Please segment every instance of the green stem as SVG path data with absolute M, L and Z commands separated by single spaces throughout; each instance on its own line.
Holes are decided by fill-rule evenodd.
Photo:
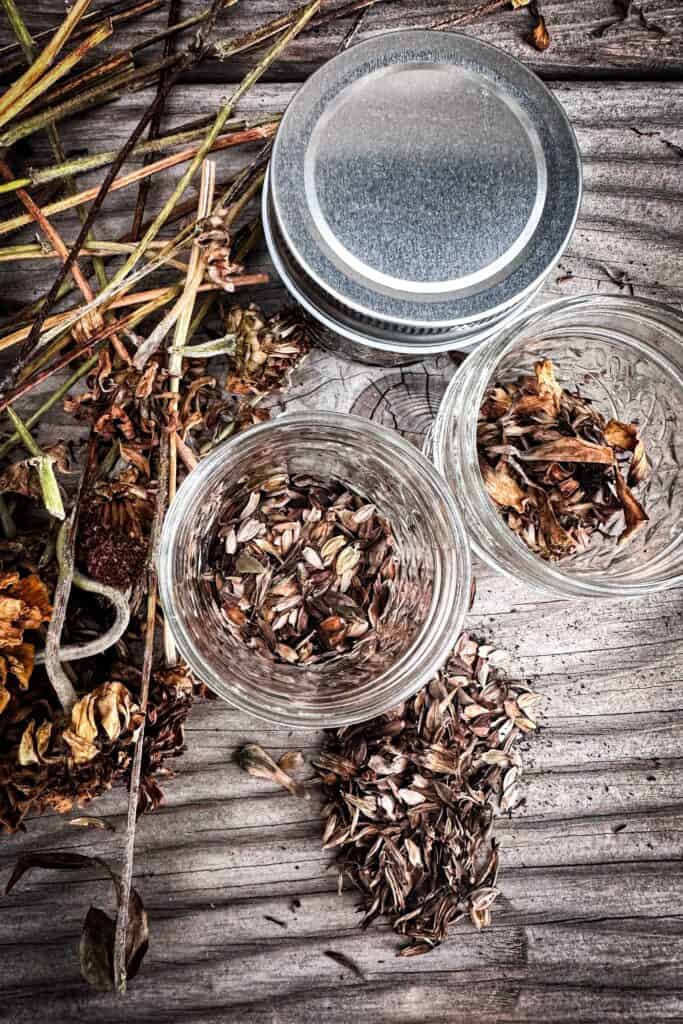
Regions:
M 65 516 L 61 495 L 54 471 L 54 460 L 42 451 L 21 419 L 11 406 L 8 406 L 6 411 L 21 441 L 29 453 L 35 460 L 44 504 L 47 511 L 56 518 L 63 520 Z
M 33 41 L 19 12 L 14 0 L 1 0 L 4 9 L 14 33 L 26 57 L 28 65 L 34 60 L 33 52 Z
M 30 454 L 35 457 L 41 457 L 43 453 L 26 427 L 16 412 L 15 412 L 10 405 L 7 409 L 7 413 L 15 428 L 15 431 L 21 442 Z
M 94 355 L 88 359 L 33 412 L 22 425 L 26 428 L 31 428 L 59 401 L 64 397 L 71 387 L 89 372 L 97 363 L 98 357 Z M 19 432 L 15 429 L 14 433 L 9 436 L 0 446 L 0 458 L 4 457 L 21 439 Z
M 281 36 L 255 68 L 249 71 L 231 97 L 223 104 L 191 163 L 176 186 L 171 195 L 141 240 L 137 251 L 133 253 L 115 275 L 110 285 L 112 289 L 123 281 L 139 262 L 149 244 L 156 236 L 163 226 L 216 140 L 238 102 L 281 54 L 286 47 L 299 33 L 319 9 L 321 0 L 312 0 L 293 26 Z

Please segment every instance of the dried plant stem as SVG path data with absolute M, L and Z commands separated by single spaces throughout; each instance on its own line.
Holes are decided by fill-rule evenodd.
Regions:
M 221 107 L 212 126 L 189 166 L 174 189 L 171 195 L 140 241 L 138 249 L 117 272 L 108 286 L 100 293 L 99 302 L 104 301 L 122 284 L 143 256 L 150 242 L 154 239 L 165 223 L 205 157 L 211 149 L 238 101 L 251 87 L 280 55 L 283 50 L 311 19 L 320 6 L 320 0 L 312 0 L 301 17 L 274 45 L 256 67 L 249 72 L 232 95 Z M 114 163 L 102 184 L 88 216 L 70 253 L 55 281 L 33 324 L 23 350 L 20 354 L 20 363 L 39 341 L 43 322 L 53 305 L 60 287 L 86 238 L 87 230 L 111 184 L 118 168 L 135 144 L 176 77 L 175 72 L 169 79 L 165 91 L 159 94 L 136 127 Z M 176 241 L 171 241 L 168 247 L 169 254 Z
M 113 75 L 124 70 L 131 71 L 135 69 L 132 54 L 128 49 L 110 55 L 77 75 L 72 77 L 53 90 L 48 95 L 38 99 L 32 106 L 31 116 L 49 107 L 53 107 L 63 102 L 70 96 L 81 93 L 106 79 L 108 75 Z
M 20 187 L 41 185 L 71 175 L 77 175 L 98 169 L 112 162 L 117 154 L 118 150 L 108 150 L 100 153 L 94 153 L 64 161 L 50 167 L 32 170 L 29 176 L 0 186 L 0 191 L 10 191 Z M 202 137 L 206 126 L 206 118 L 200 118 L 196 127 L 187 127 L 181 130 L 165 133 L 157 138 L 140 143 L 131 151 L 130 156 L 147 156 L 151 154 L 163 152 L 178 145 L 183 145 Z M 281 117 L 279 112 L 247 120 L 239 119 L 227 123 L 221 136 L 263 126 L 272 127 L 277 125 Z
M 106 23 L 84 39 L 76 48 L 50 69 L 30 87 L 25 89 L 16 99 L 10 107 L 6 107 L 0 114 L 0 126 L 15 118 L 20 112 L 36 100 L 58 80 L 68 74 L 76 64 L 80 62 L 89 51 L 107 39 L 112 33 L 111 23 Z
M 47 72 L 58 53 L 62 48 L 90 5 L 91 0 L 75 0 L 74 4 L 64 20 L 43 50 L 23 75 L 18 78 L 5 92 L 0 99 L 0 118 L 13 108 L 14 104 Z
M 4 411 L 8 406 L 42 384 L 54 374 L 91 349 L 98 347 L 114 333 L 117 328 L 121 331 L 133 328 L 147 317 L 156 311 L 160 305 L 165 305 L 165 300 L 155 300 L 134 311 L 126 317 L 121 318 L 116 325 L 107 324 L 99 331 L 75 346 L 68 352 L 47 367 L 24 379 L 7 393 L 0 401 L 0 412 Z
M 86 375 L 97 363 L 97 356 L 92 356 L 87 360 L 57 388 L 51 394 L 24 422 L 24 426 L 29 429 L 39 422 L 42 417 L 58 402 L 67 394 L 71 387 Z M 0 446 L 0 458 L 4 458 L 20 439 L 19 433 L 15 430 Z
M 81 93 L 54 106 L 47 107 L 35 114 L 17 123 L 0 134 L 0 146 L 9 146 L 43 128 L 47 125 L 84 110 L 116 98 L 126 89 L 143 84 L 149 80 L 154 80 L 161 69 L 178 65 L 182 57 L 173 57 L 153 65 L 147 65 L 117 74 Z
M 64 263 L 68 260 L 69 252 L 57 231 L 25 190 L 19 190 L 18 196 L 32 218 L 40 227 Z M 72 276 L 87 303 L 93 301 L 94 294 L 78 263 L 73 260 L 71 268 Z M 127 350 L 116 333 L 112 333 L 111 338 L 112 343 L 119 355 L 127 362 L 129 361 Z M 4 161 L 0 160 L 0 173 L 6 180 L 12 173 Z
M 193 318 L 188 331 L 188 340 L 192 338 L 199 328 L 208 314 L 209 314 L 216 300 L 216 292 L 207 295 L 199 307 Z
M 6 327 L 26 325 L 30 323 L 45 301 L 45 295 L 31 303 L 19 309 L 6 323 Z M 192 213 L 196 206 L 196 199 L 191 198 L 175 205 L 173 213 L 169 217 L 167 224 L 175 222 Z M 61 300 L 73 290 L 73 283 L 65 280 L 58 291 L 57 300 Z M 230 186 L 230 181 L 222 181 L 219 188 L 223 190 Z M 149 247 L 151 248 L 162 246 L 166 243 L 156 242 Z M 121 236 L 119 241 L 126 242 L 128 236 Z M 252 283 L 266 283 L 263 279 Z M 169 266 L 174 264 L 169 258 Z
M 188 51 L 173 58 L 174 69 L 165 82 L 163 89 L 159 90 L 154 100 L 145 111 L 122 147 L 100 185 L 99 190 L 84 220 L 79 234 L 67 259 L 58 273 L 48 293 L 40 306 L 29 335 L 23 348 L 11 379 L 16 379 L 17 373 L 32 350 L 39 343 L 43 321 L 50 312 L 59 295 L 72 263 L 77 259 L 81 245 L 87 241 L 90 229 L 119 170 L 138 141 L 158 109 L 165 101 L 166 96 L 182 71 L 192 66 L 203 55 L 203 48 L 199 47 L 192 51 Z M 208 8 L 207 23 L 211 30 L 218 9 L 221 5 L 220 0 L 213 0 Z M 108 295 L 111 290 L 111 285 L 102 290 L 102 295 Z
M 355 13 L 363 11 L 367 8 L 374 6 L 379 0 L 352 0 L 352 2 L 347 3 L 335 8 L 323 10 L 314 21 L 312 27 L 316 27 L 325 23 L 349 17 Z M 387 2 L 387 0 L 381 0 L 381 2 Z
M 60 647 L 58 654 L 60 662 L 74 661 L 97 656 L 110 648 L 123 636 L 130 622 L 130 607 L 128 598 L 121 590 L 88 577 L 74 569 L 72 576 L 72 584 L 81 590 L 101 597 L 111 605 L 115 614 L 114 621 L 106 631 L 89 641 L 77 644 L 70 644 Z M 45 659 L 45 652 L 36 655 L 36 663 L 42 663 Z
M 149 243 L 155 238 L 206 156 L 210 152 L 236 104 L 275 61 L 286 47 L 310 20 L 319 8 L 321 0 L 312 0 L 293 26 L 278 39 L 265 56 L 244 78 L 238 87 L 220 109 L 211 128 L 167 201 L 141 240 L 139 249 L 133 253 L 112 280 L 112 286 L 122 282 L 138 263 Z
M 27 216 L 29 221 L 33 220 L 37 223 L 56 251 L 64 261 L 68 257 L 68 251 L 58 232 L 47 219 L 44 213 L 35 203 L 28 193 L 21 188 L 17 193 L 20 200 L 28 212 Z M 91 301 L 94 295 L 87 281 L 84 277 L 77 263 L 74 263 L 71 270 L 73 278 L 87 301 Z M 4 161 L 0 159 L 0 173 L 5 180 L 11 180 L 12 172 Z
M 259 45 L 291 26 L 306 10 L 306 6 L 304 5 L 274 19 L 239 37 L 218 40 L 212 43 L 211 50 L 219 59 L 224 60 L 237 54 Z
M 174 499 L 177 483 L 177 450 L 175 442 L 179 390 L 182 370 L 182 349 L 187 343 L 198 287 L 204 274 L 204 263 L 200 246 L 196 240 L 192 247 L 183 296 L 183 307 L 176 324 L 172 345 L 169 351 L 168 365 L 170 378 L 170 397 L 168 405 L 170 430 L 169 457 L 169 503 Z M 200 221 L 209 216 L 212 208 L 215 185 L 215 162 L 207 160 L 203 164 L 197 214 Z
M 109 20 L 115 25 L 132 19 L 160 7 L 165 0 L 113 0 L 114 1 L 84 15 L 71 36 L 72 41 L 76 41 L 92 29 Z M 32 40 L 29 34 L 22 39 L 17 31 L 17 22 L 13 14 L 18 13 L 14 0 L 0 0 L 19 42 L 0 47 L 0 65 L 6 72 L 23 63 L 19 51 L 23 50 L 25 61 L 28 65 L 35 59 L 27 55 L 24 41 L 40 43 L 52 36 L 52 29 L 48 29 L 36 34 Z
M 219 59 L 224 60 L 258 46 L 295 22 L 305 8 L 300 7 L 286 13 L 241 36 L 219 40 L 212 44 L 211 49 Z M 329 10 L 325 8 L 312 19 L 308 27 L 315 28 L 324 23 L 349 17 L 356 12 L 362 12 L 380 2 L 386 2 L 386 0 L 354 0 L 354 1 Z
M 14 5 L 14 0 L 5 0 L 12 7 L 11 22 L 19 43 L 23 50 L 28 61 L 31 62 L 35 57 L 33 42 L 20 13 Z M 46 129 L 52 152 L 56 160 L 60 162 L 64 161 L 65 155 L 57 129 L 54 124 L 49 124 Z M 103 262 L 100 258 L 96 257 L 93 263 L 94 268 L 100 287 L 106 287 L 107 280 Z M 115 335 L 112 342 L 122 356 L 127 360 L 127 352 Z M 66 190 L 72 194 L 76 192 L 75 182 L 72 177 L 66 176 Z M 78 214 L 82 223 L 86 215 L 84 210 L 79 206 Z M 88 235 L 89 241 L 94 241 L 94 235 L 92 231 Z
M 51 684 L 64 712 L 68 716 L 78 698 L 71 682 L 61 665 L 59 658 L 60 641 L 73 577 L 75 557 L 75 537 L 79 506 L 78 498 L 69 517 L 62 525 L 59 532 L 57 544 L 57 559 L 59 566 L 59 575 L 53 600 L 53 610 L 47 632 L 45 651 L 45 666 Z
M 139 705 L 145 716 L 136 739 L 130 778 L 123 868 L 121 874 L 119 908 L 116 923 L 113 966 L 115 991 L 124 994 L 127 985 L 126 968 L 126 952 L 128 925 L 128 911 L 133 872 L 136 824 L 147 709 L 153 660 L 157 602 L 157 578 L 156 567 L 160 533 L 166 507 L 168 472 L 168 447 L 162 443 L 160 447 L 156 503 L 151 529 L 147 561 L 147 599 L 145 637 L 139 699 Z
M 47 248 L 42 243 L 27 243 L 25 244 L 0 248 L 0 262 L 16 262 L 24 260 L 48 260 L 59 258 L 59 253 L 53 249 Z M 136 247 L 133 242 L 110 241 L 100 239 L 95 241 L 86 243 L 82 248 L 82 255 L 87 258 L 96 259 L 103 256 L 120 255 L 126 255 Z M 177 267 L 185 273 L 186 266 L 177 261 L 169 260 L 168 265 Z M 164 243 L 152 243 L 151 248 L 160 248 Z
M 4 411 L 9 405 L 33 390 L 84 353 L 97 347 L 111 336 L 117 329 L 121 332 L 132 329 L 168 302 L 170 297 L 167 289 L 163 289 L 164 294 L 139 308 L 127 316 L 118 320 L 116 324 L 108 324 L 83 342 L 75 346 L 63 356 L 45 369 L 24 379 L 0 398 L 0 412 Z M 229 279 L 234 287 L 251 287 L 269 282 L 268 274 L 250 274 Z M 214 286 L 202 285 L 199 291 L 219 291 Z M 7 347 L 5 338 L 0 343 L 0 348 Z
M 169 350 L 168 365 L 170 380 L 170 397 L 168 403 L 169 437 L 168 460 L 168 499 L 169 505 L 175 496 L 177 485 L 177 460 L 178 450 L 176 442 L 177 433 L 176 424 L 180 383 L 182 371 L 182 348 L 186 344 L 198 288 L 204 273 L 204 263 L 199 243 L 195 241 L 192 248 L 183 294 L 181 300 L 182 308 L 176 323 L 172 345 Z M 203 165 L 198 203 L 197 216 L 200 221 L 209 216 L 212 208 L 215 185 L 215 163 L 207 159 Z M 164 648 L 167 664 L 175 664 L 177 656 L 174 641 L 168 625 L 164 620 Z
M 151 182 L 148 177 L 139 182 L 137 199 L 130 233 L 133 241 L 137 241 L 140 237 L 148 194 Z M 159 135 L 165 102 L 162 98 L 149 125 L 148 132 L 148 141 L 152 141 Z M 181 0 L 169 0 L 167 23 L 168 28 L 174 27 L 180 19 Z M 168 58 L 173 54 L 175 47 L 175 35 L 168 35 L 164 43 L 163 57 Z M 157 86 L 157 97 L 162 94 L 165 96 L 164 87 L 167 76 L 167 72 L 161 71 Z M 144 164 L 148 165 L 151 161 L 149 157 L 145 157 Z
M 268 163 L 273 143 L 269 140 L 261 149 L 255 157 L 230 184 L 228 188 L 222 193 L 216 205 L 229 210 L 232 205 L 240 196 L 253 180 L 263 172 Z
M 119 190 L 157 173 L 161 172 L 195 157 L 201 147 L 193 146 L 147 165 L 113 180 L 109 188 L 109 193 Z M 277 122 L 266 122 L 265 124 L 242 131 L 232 132 L 216 140 L 209 149 L 213 152 L 272 137 L 277 129 Z M 48 216 L 63 212 L 93 200 L 99 194 L 96 186 L 45 205 L 43 212 Z M 27 215 L 20 215 L 14 218 L 0 223 L 0 236 L 10 233 L 30 223 L 32 218 Z
M 222 0 L 217 4 L 206 8 L 198 14 L 189 17 L 171 27 L 169 27 L 151 36 L 132 47 L 133 53 L 137 53 L 146 48 L 155 45 L 171 36 L 175 36 L 206 21 L 214 11 L 214 6 L 216 10 L 222 10 L 234 6 L 239 0 Z
M 487 0 L 487 2 L 483 3 L 463 14 L 451 17 L 430 26 L 433 29 L 451 28 L 457 25 L 467 24 L 475 21 L 480 17 L 508 4 L 510 0 Z
M 170 285 L 117 297 L 108 304 L 108 309 L 118 309 L 149 302 L 153 300 L 159 300 L 153 312 L 179 294 L 182 289 L 182 285 Z M 83 307 L 74 307 L 71 309 L 47 318 L 45 325 L 47 329 L 68 325 L 78 320 Z M 270 278 L 265 272 L 233 276 L 230 283 L 235 287 L 250 287 L 268 283 Z M 30 329 L 30 325 L 25 325 L 0 339 L 0 352 L 27 338 Z M 201 292 L 217 292 L 222 290 L 219 285 L 206 283 L 197 288 Z M 183 266 L 183 271 L 186 272 L 187 268 Z

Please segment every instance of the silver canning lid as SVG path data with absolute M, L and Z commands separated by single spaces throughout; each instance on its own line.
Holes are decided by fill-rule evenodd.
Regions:
M 408 30 L 375 37 L 337 56 L 311 76 L 289 105 L 276 139 L 263 203 L 269 249 L 290 290 L 304 292 L 331 319 L 359 332 L 377 347 L 391 346 L 410 335 L 410 348 L 447 348 L 500 322 L 536 291 L 565 247 L 576 220 L 581 192 L 581 164 L 575 137 L 562 108 L 539 79 L 516 60 L 491 45 L 460 34 Z
M 290 294 L 318 321 L 338 339 L 342 337 L 358 345 L 372 349 L 391 352 L 400 357 L 407 356 L 419 357 L 446 351 L 469 351 L 505 327 L 509 320 L 532 301 L 542 286 L 543 281 L 522 300 L 498 315 L 447 328 L 434 328 L 395 326 L 383 321 L 368 318 L 347 309 L 314 285 L 294 262 L 279 236 L 269 200 L 268 174 L 267 170 L 262 203 L 262 220 L 265 237 L 274 266 Z

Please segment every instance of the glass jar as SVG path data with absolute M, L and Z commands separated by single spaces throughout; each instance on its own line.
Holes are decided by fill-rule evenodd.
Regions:
M 452 379 L 425 447 L 458 502 L 474 551 L 490 566 L 559 596 L 614 597 L 636 596 L 676 586 L 683 582 L 683 317 L 673 308 L 651 301 L 623 297 L 587 295 L 553 302 L 523 314 L 501 335 L 470 355 Z M 615 538 L 594 533 L 587 550 L 551 563 L 534 554 L 507 525 L 487 493 L 477 462 L 477 420 L 486 387 L 533 371 L 534 361 L 546 357 L 553 361 L 560 384 L 578 390 L 608 418 L 638 423 L 652 471 L 637 493 L 650 521 L 624 545 L 616 546 Z
M 238 708 L 270 721 L 302 727 L 330 727 L 364 720 L 384 712 L 417 692 L 443 664 L 460 632 L 469 603 L 471 575 L 468 543 L 457 508 L 442 479 L 419 450 L 395 433 L 357 416 L 323 412 L 289 414 L 244 432 L 213 451 L 184 482 L 166 515 L 159 554 L 160 595 L 167 620 L 180 652 L 199 679 Z M 392 621 L 396 626 L 391 652 L 382 648 L 365 663 L 348 656 L 309 667 L 271 662 L 230 634 L 215 596 L 210 574 L 209 553 L 225 494 L 243 490 L 246 501 L 252 487 L 277 472 L 314 475 L 323 479 L 335 479 L 372 501 L 392 525 L 400 565 L 394 585 Z

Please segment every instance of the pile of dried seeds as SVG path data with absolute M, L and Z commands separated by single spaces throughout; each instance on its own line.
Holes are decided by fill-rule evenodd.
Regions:
M 494 815 L 511 810 L 523 799 L 519 783 L 522 767 L 515 743 L 519 736 L 537 728 L 531 711 L 538 698 L 525 684 L 510 681 L 491 669 L 497 654 L 463 633 L 444 669 L 412 699 L 375 720 L 328 733 L 325 748 L 315 763 L 323 784 L 324 849 L 336 849 L 341 888 L 345 877 L 363 893 L 364 927 L 379 915 L 389 916 L 395 930 L 411 939 L 399 952 L 403 957 L 427 953 L 446 938 L 449 926 L 467 914 L 477 929 L 488 925 L 497 890 L 498 847 L 492 834 Z
M 211 581 L 231 633 L 269 660 L 306 666 L 340 657 L 361 646 L 369 649 L 377 643 L 377 631 L 390 605 L 397 565 L 391 526 L 372 504 L 337 481 L 325 481 L 314 476 L 275 473 L 245 496 L 242 490 L 224 503 L 211 553 Z
M 621 545 L 649 520 L 632 490 L 648 476 L 649 465 L 637 424 L 605 419 L 589 400 L 562 388 L 556 378 L 551 360 L 536 362 L 533 375 L 524 376 L 512 383 L 497 383 L 487 390 L 478 421 L 478 448 L 481 474 L 488 492 L 510 528 L 521 537 L 533 552 L 552 561 L 586 548 L 594 534 L 607 532 L 621 512 L 624 524 L 615 541 Z

